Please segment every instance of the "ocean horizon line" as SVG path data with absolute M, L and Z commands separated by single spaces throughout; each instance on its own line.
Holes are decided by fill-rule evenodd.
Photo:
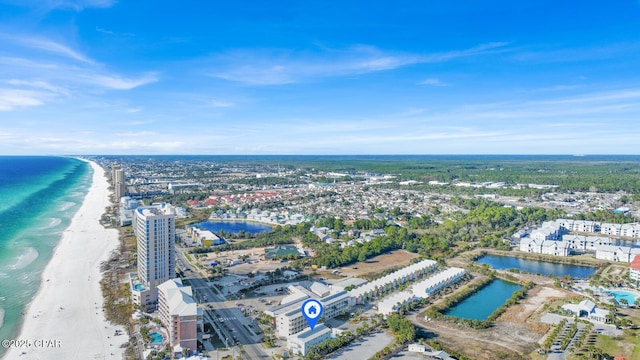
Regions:
M 231 153 L 225 154 L 204 154 L 193 153 L 187 154 L 173 153 L 153 154 L 143 153 L 137 154 L 132 153 L 128 154 L 0 154 L 0 157 L 66 157 L 75 158 L 98 157 L 116 157 L 120 156 L 127 157 L 134 156 L 157 157 L 171 156 L 198 157 L 214 157 L 219 156 L 224 157 L 228 156 L 239 157 L 246 157 L 250 156 L 255 157 L 290 156 L 313 156 L 320 157 L 343 156 L 388 156 L 392 157 L 407 156 L 432 156 L 436 157 L 447 156 L 457 157 L 458 156 L 532 156 L 584 157 L 601 156 L 609 157 L 612 156 L 640 156 L 640 153 L 595 153 L 591 154 L 587 153 L 429 153 L 422 154 L 418 153 L 356 153 L 352 154 L 348 153 L 323 154 L 319 153 L 300 154 L 294 153 L 270 154 L 235 154 Z

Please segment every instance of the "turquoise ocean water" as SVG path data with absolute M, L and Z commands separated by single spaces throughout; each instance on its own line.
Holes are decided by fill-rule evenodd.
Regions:
M 91 184 L 92 171 L 89 164 L 76 159 L 60 157 L 22 157 L 0 156 L 0 339 L 12 339 L 17 337 L 21 321 L 26 307 L 36 294 L 40 285 L 42 272 L 50 259 L 64 229 L 69 225 L 72 218 L 79 208 Z M 0 356 L 5 352 L 0 347 Z

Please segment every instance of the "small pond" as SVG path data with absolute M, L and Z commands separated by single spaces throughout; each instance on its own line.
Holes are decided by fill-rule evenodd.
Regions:
M 496 279 L 446 312 L 445 315 L 466 319 L 477 320 L 481 321 L 485 320 L 497 309 L 501 306 L 512 296 L 514 292 L 521 289 L 521 285 L 498 279 Z

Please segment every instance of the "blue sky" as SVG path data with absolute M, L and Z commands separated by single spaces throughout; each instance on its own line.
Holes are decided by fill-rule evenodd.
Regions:
M 640 147 L 640 1 L 634 0 L 564 2 L 543 0 L 499 1 L 261 1 L 37 0 L 0 0 L 0 154 L 639 154 Z

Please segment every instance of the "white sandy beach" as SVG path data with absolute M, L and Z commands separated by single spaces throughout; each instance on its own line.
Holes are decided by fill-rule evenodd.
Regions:
M 114 229 L 104 229 L 99 221 L 109 203 L 108 183 L 103 169 L 92 161 L 93 181 L 88 193 L 70 225 L 64 232 L 51 260 L 44 270 L 41 288 L 29 306 L 19 335 L 16 339 L 31 343 L 30 347 L 12 348 L 5 354 L 4 359 L 122 359 L 124 349 L 120 346 L 128 341 L 128 335 L 113 336 L 116 329 L 124 330 L 123 326 L 115 326 L 106 321 L 102 309 L 103 299 L 99 283 L 101 278 L 100 263 L 108 259 L 110 254 L 118 245 L 118 232 Z

